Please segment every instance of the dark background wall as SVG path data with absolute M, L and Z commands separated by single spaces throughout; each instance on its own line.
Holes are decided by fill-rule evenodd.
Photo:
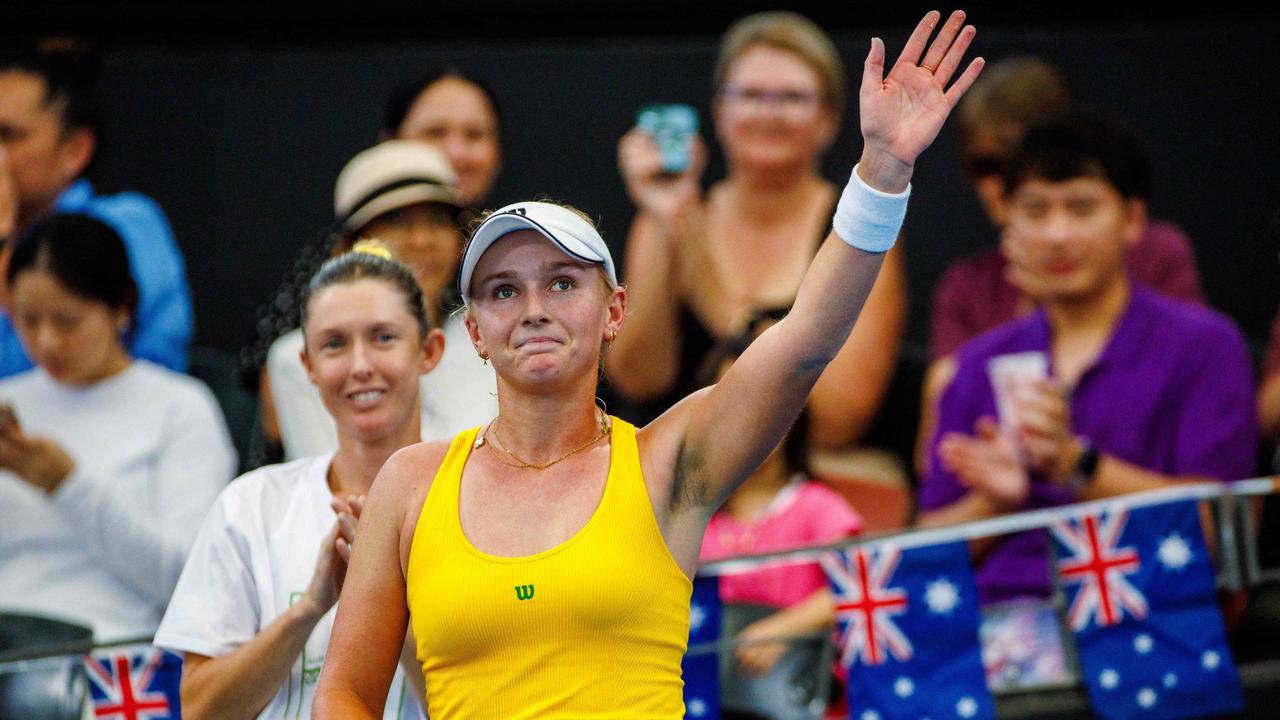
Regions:
M 155 4 L 55 4 L 33 12 L 1 33 L 79 29 L 104 41 L 105 139 L 94 176 L 101 190 L 136 189 L 151 195 L 167 210 L 186 256 L 198 318 L 197 345 L 235 350 L 248 338 L 255 308 L 266 299 L 298 248 L 331 218 L 332 181 L 347 158 L 376 140 L 384 97 L 394 84 L 429 67 L 455 62 L 490 80 L 503 106 L 506 164 L 493 198 L 495 204 L 542 194 L 575 203 L 597 217 L 617 255 L 632 213 L 616 171 L 615 144 L 643 102 L 689 102 L 706 113 L 717 34 L 744 9 L 716 3 L 691 12 L 682 4 L 530 3 L 479 2 L 470 16 L 431 9 L 382 11 L 379 6 L 308 20 L 232 3 L 218 11 L 157 11 Z M 1134 126 L 1151 150 L 1156 174 L 1152 214 L 1179 222 L 1194 240 L 1208 297 L 1260 343 L 1280 298 L 1280 203 L 1280 82 L 1271 67 L 1277 48 L 1274 17 L 1223 13 L 1203 8 L 1171 17 L 1139 9 L 1041 13 L 979 8 L 969 14 L 980 29 L 975 51 L 992 60 L 1033 52 L 1062 67 L 1085 100 Z M 929 295 L 948 260 L 989 243 L 993 235 L 959 175 L 954 130 L 946 129 L 918 167 L 906 231 L 911 303 L 909 341 L 923 342 Z M 919 12 L 906 4 L 861 12 L 804 8 L 830 29 L 855 79 L 870 36 L 882 35 L 895 55 Z M 829 178 L 843 182 L 857 150 L 856 118 L 852 116 L 824 165 Z M 717 156 L 707 177 L 721 177 L 724 167 Z

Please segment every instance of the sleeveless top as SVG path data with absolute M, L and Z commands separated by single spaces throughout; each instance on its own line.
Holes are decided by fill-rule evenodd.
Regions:
M 498 557 L 480 551 L 466 538 L 459 520 L 460 478 L 479 428 L 456 436 L 428 492 L 413 536 L 406 576 L 407 604 L 426 683 L 430 717 L 448 718 L 683 718 L 681 660 L 687 645 L 692 584 L 670 554 L 657 524 L 641 471 L 634 426 L 613 417 L 610 464 L 602 498 L 587 523 L 568 540 L 546 551 L 523 557 Z

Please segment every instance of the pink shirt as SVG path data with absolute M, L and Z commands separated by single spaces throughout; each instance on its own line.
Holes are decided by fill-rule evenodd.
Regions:
M 863 521 L 842 496 L 820 483 L 802 480 L 799 476 L 783 489 L 760 517 L 748 522 L 737 520 L 724 510 L 714 514 L 707 528 L 700 554 L 701 562 L 748 554 L 767 552 L 830 542 L 857 534 L 863 529 Z M 782 608 L 795 604 L 828 584 L 825 575 L 818 563 L 805 563 L 767 569 L 748 573 L 722 576 L 720 583 L 720 595 L 723 602 L 753 603 Z

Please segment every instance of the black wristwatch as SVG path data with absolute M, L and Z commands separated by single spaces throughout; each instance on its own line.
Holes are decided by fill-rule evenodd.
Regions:
M 1081 444 L 1081 449 L 1069 479 L 1069 487 L 1074 491 L 1078 492 L 1089 486 L 1095 479 L 1100 457 L 1098 452 L 1087 438 L 1080 437 L 1076 440 Z

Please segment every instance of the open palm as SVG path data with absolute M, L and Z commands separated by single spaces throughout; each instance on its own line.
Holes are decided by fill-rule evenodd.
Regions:
M 929 38 L 940 19 L 940 13 L 931 10 L 917 25 L 887 76 L 884 71 L 885 49 L 880 38 L 873 38 L 871 49 L 865 62 L 860 92 L 860 121 L 866 149 L 886 155 L 907 168 L 912 167 L 916 159 L 934 140 L 951 111 L 979 74 L 983 65 L 982 58 L 975 58 L 951 86 L 947 85 L 958 68 L 976 32 L 973 26 L 964 24 L 965 14 L 961 11 L 953 12 L 925 53 Z

